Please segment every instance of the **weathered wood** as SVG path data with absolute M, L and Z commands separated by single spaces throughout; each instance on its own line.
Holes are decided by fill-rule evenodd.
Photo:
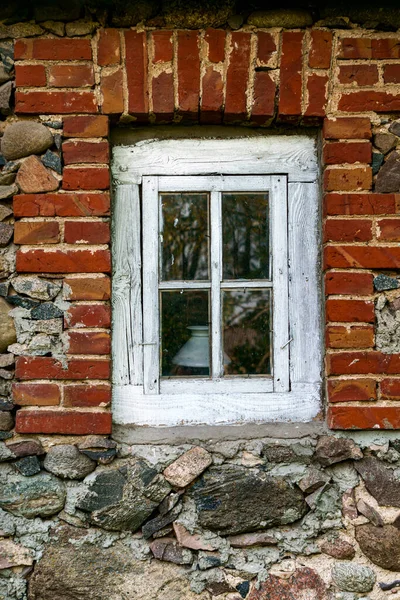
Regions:
M 113 268 L 112 291 L 113 329 L 112 341 L 113 361 L 113 381 L 116 385 L 129 384 L 138 385 L 143 383 L 142 342 L 141 264 L 140 231 L 141 226 L 139 193 L 138 185 L 123 185 L 117 187 L 113 207 Z
M 321 381 L 322 361 L 321 287 L 320 222 L 318 195 L 318 186 L 315 182 L 304 184 L 289 184 L 289 301 L 290 309 L 289 314 L 291 343 L 290 348 L 291 381 L 316 383 Z
M 113 162 L 112 173 L 116 183 L 141 183 L 142 175 L 192 175 L 229 174 L 233 175 L 272 174 L 286 173 L 289 181 L 314 181 L 318 175 L 315 140 L 306 136 L 268 136 L 263 138 L 215 139 L 144 140 L 133 146 L 118 146 L 113 148 Z

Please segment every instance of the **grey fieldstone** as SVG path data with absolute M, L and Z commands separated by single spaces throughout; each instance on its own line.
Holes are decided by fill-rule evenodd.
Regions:
M 365 593 L 371 591 L 375 583 L 376 579 L 375 572 L 370 568 L 353 562 L 345 561 L 335 563 L 332 570 L 332 579 L 336 586 L 341 590 L 350 592 Z
M 93 33 L 99 25 L 99 24 L 93 21 L 90 21 L 83 19 L 75 21 L 66 24 L 66 35 L 71 37 L 76 36 L 80 36 L 89 35 Z
M 0 86 L 0 114 L 6 116 L 11 114 L 12 110 L 11 105 L 12 93 L 14 85 L 13 81 L 8 81 Z
M 72 445 L 57 445 L 50 448 L 44 461 L 44 468 L 55 475 L 64 479 L 83 479 L 93 471 L 96 467 L 96 463 L 86 456 L 80 453 L 76 446 Z
M 48 320 L 63 317 L 64 313 L 54 304 L 49 302 L 45 302 L 32 309 L 30 317 L 35 320 Z
M 227 21 L 227 22 L 229 26 L 232 30 L 236 30 L 241 28 L 243 24 L 244 20 L 243 16 L 240 14 L 237 14 L 230 16 Z
M 39 301 L 34 300 L 17 295 L 13 295 L 11 296 L 7 296 L 6 299 L 8 303 L 13 305 L 14 306 L 25 308 L 25 309 L 30 310 L 38 306 L 39 305 Z
M 369 523 L 356 527 L 356 539 L 363 553 L 375 564 L 383 568 L 394 571 L 400 572 L 400 530 L 396 527 L 392 525 L 383 525 L 381 528 Z
M 282 477 L 272 477 L 257 469 L 250 469 L 237 465 L 223 465 L 218 467 L 211 467 L 192 487 L 189 492 L 195 501 L 201 526 L 224 535 L 255 531 L 273 526 L 291 523 L 301 518 L 308 511 L 302 492 Z
M 43 0 L 39 3 L 33 4 L 34 10 L 34 18 L 36 22 L 41 22 L 50 20 L 61 21 L 72 21 L 78 19 L 81 15 L 82 5 L 79 0 L 69 0 L 69 2 L 65 4 L 55 3 L 51 0 Z
M 209 600 L 210 596 L 208 592 L 197 594 L 191 590 L 187 574 L 187 567 L 174 564 L 170 562 L 137 560 L 131 549 L 118 540 L 110 547 L 104 547 L 100 544 L 91 542 L 90 538 L 85 542 L 87 532 L 66 526 L 62 538 L 47 546 L 30 579 L 30 600 L 79 600 L 97 600 L 130 598 L 136 600 Z
M 94 473 L 87 478 L 85 482 L 88 486 L 88 492 L 78 503 L 78 508 L 90 513 L 90 519 L 93 523 L 106 529 L 119 531 L 126 530 L 136 531 L 153 512 L 170 491 L 170 486 L 164 478 L 142 460 L 138 459 L 128 462 L 118 469 L 111 469 Z
M 24 294 L 32 298 L 40 300 L 52 300 L 60 291 L 62 287 L 62 282 L 55 280 L 48 280 L 33 276 L 18 276 L 12 280 L 12 285 L 15 291 L 18 293 Z
M 27 478 L 19 474 L 10 475 L 7 479 L 0 482 L 0 507 L 14 515 L 29 518 L 33 518 L 37 516 L 44 517 L 50 516 L 55 514 L 62 510 L 65 502 L 66 494 L 65 486 L 62 482 L 52 475 L 47 473 L 40 473 L 32 477 Z
M 141 22 L 143 22 L 154 16 L 159 8 L 159 0 L 137 0 L 133 3 L 128 3 L 121 0 L 116 0 L 113 4 L 113 9 L 111 18 L 112 25 L 119 27 L 133 26 Z
M 322 471 L 315 469 L 311 468 L 303 478 L 299 481 L 298 485 L 302 491 L 306 494 L 310 494 L 314 492 L 328 483 L 330 479 L 329 475 Z
M 321 436 L 318 441 L 315 451 L 315 458 L 322 466 L 327 466 L 350 459 L 357 460 L 361 459 L 363 456 L 362 452 L 351 439 L 339 438 L 332 436 Z
M 65 24 L 61 22 L 49 20 L 42 23 L 41 24 L 41 25 L 45 30 L 50 32 L 60 37 L 64 36 L 65 32 Z M 45 122 L 43 124 L 47 125 L 49 124 Z
M 399 137 L 400 137 L 400 120 L 395 120 L 397 121 L 393 121 L 389 127 L 389 132 L 390 132 Z
M 52 152 L 48 149 L 45 154 L 41 159 L 43 164 L 47 167 L 52 169 L 61 175 L 62 173 L 62 167 L 61 158 L 56 153 Z
M 31 121 L 22 121 L 9 125 L 6 129 L 1 142 L 1 151 L 7 160 L 13 160 L 31 155 L 42 153 L 53 145 L 53 137 L 49 130 L 42 124 Z
M 7 282 L 1 282 L 0 285 L 0 296 L 5 297 L 8 295 L 9 287 L 9 283 Z
M 391 193 L 400 191 L 400 152 L 394 151 L 389 156 L 387 160 L 381 168 L 377 176 L 375 186 L 375 191 L 379 193 Z
M 33 476 L 41 471 L 40 463 L 37 456 L 28 456 L 20 459 L 14 463 L 15 468 L 24 476 L 27 477 Z
M 374 137 L 374 143 L 375 147 L 379 149 L 383 154 L 386 154 L 395 147 L 398 141 L 399 141 L 397 137 L 391 133 L 387 132 L 385 133 L 377 133 Z
M 10 431 L 14 426 L 14 419 L 12 415 L 9 411 L 0 411 L 0 430 L 5 431 Z
M 4 200 L 10 198 L 15 195 L 18 194 L 19 189 L 17 185 L 13 184 L 9 185 L 0 185 L 0 200 Z
M 362 499 L 360 499 L 357 504 L 357 508 L 358 512 L 367 518 L 373 525 L 381 527 L 385 524 L 381 516 L 375 508 L 367 503 Z
M 8 460 L 12 458 L 14 458 L 14 456 L 10 449 L 2 442 L 0 442 L 0 462 L 3 462 Z
M 8 367 L 14 364 L 15 363 L 15 359 L 13 355 L 14 354 L 8 353 L 4 354 L 0 354 L 0 368 Z
M 35 455 L 39 456 L 44 454 L 44 450 L 40 442 L 36 440 L 30 439 L 26 439 L 18 441 L 9 443 L 8 446 L 9 449 L 12 453 L 13 457 L 17 457 L 19 458 L 27 456 L 31 456 Z
M 0 85 L 13 79 L 13 74 L 8 71 L 4 65 L 5 64 L 0 63 Z
M 14 229 L 13 225 L 7 223 L 1 222 L 0 223 L 0 247 L 4 247 L 8 245 L 11 240 L 13 235 Z
M 150 537 L 155 533 L 163 529 L 167 526 L 171 524 L 179 515 L 182 509 L 181 503 L 165 514 L 161 514 L 153 519 L 146 522 L 142 527 L 142 533 L 144 538 L 146 539 Z
M 15 407 L 15 406 L 11 401 L 6 398 L 4 398 L 0 397 L 0 411 L 12 411 Z
M 375 175 L 378 173 L 384 161 L 384 155 L 380 153 L 376 152 L 372 152 L 372 164 L 371 162 L 372 169 L 372 174 Z
M 394 474 L 392 469 L 386 467 L 379 459 L 371 457 L 367 457 L 355 464 L 355 467 L 361 476 L 369 493 L 376 499 L 379 505 L 400 507 L 400 480 Z
M 44 125 L 48 127 L 50 127 L 54 129 L 62 129 L 63 127 L 63 122 L 61 121 L 52 120 L 50 121 L 44 121 L 43 124 Z
M 383 291 L 387 290 L 396 289 L 399 287 L 399 282 L 396 278 L 387 276 L 388 275 L 380 274 L 373 279 L 374 287 L 377 291 Z
M 4 300 L 4 298 L 0 297 L 0 353 L 6 352 L 8 346 L 17 342 L 14 321 L 10 315 L 8 314 L 12 307 Z
M 248 25 L 265 28 L 273 27 L 294 28 L 301 28 L 313 25 L 313 19 L 311 14 L 309 11 L 301 9 L 275 9 L 273 10 L 257 11 L 250 14 L 247 21 Z
M 4 186 L 11 185 L 15 182 L 16 174 L 15 172 L 9 173 L 1 173 L 0 171 L 0 186 Z

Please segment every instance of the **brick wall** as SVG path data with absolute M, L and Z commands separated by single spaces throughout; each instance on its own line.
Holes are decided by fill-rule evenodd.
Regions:
M 62 274 L 71 304 L 64 321 L 69 343 L 67 365 L 49 357 L 18 357 L 14 401 L 23 407 L 17 414 L 16 431 L 23 433 L 107 433 L 111 430 L 109 374 L 109 332 L 110 322 L 109 183 L 108 121 L 155 123 L 163 122 L 240 123 L 267 125 L 275 121 L 289 125 L 322 125 L 325 263 L 328 424 L 334 429 L 363 428 L 400 428 L 400 355 L 376 351 L 373 275 L 386 270 L 399 272 L 400 254 L 392 229 L 398 226 L 399 194 L 373 192 L 371 126 L 379 124 L 379 113 L 391 117 L 400 109 L 400 36 L 392 33 L 372 33 L 364 30 L 334 31 L 323 28 L 291 31 L 265 30 L 149 31 L 102 29 L 91 37 L 18 39 L 15 44 L 16 74 L 16 112 L 19 117 L 62 119 L 64 169 L 60 190 L 45 194 L 21 194 L 14 197 L 15 241 L 22 245 L 17 253 L 17 272 Z

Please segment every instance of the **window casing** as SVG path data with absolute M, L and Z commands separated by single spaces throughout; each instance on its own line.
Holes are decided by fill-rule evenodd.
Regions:
M 114 181 L 116 188 L 114 205 L 113 346 L 113 413 L 115 422 L 151 426 L 159 426 L 277 421 L 308 421 L 320 410 L 321 334 L 319 312 L 319 214 L 315 141 L 307 137 L 297 136 L 283 140 L 275 137 L 252 140 L 156 140 L 131 147 L 114 149 Z M 221 299 L 227 290 L 269 290 L 272 297 L 272 375 L 231 375 L 225 374 Z M 190 290 L 202 290 L 208 294 L 210 311 L 210 377 L 162 376 L 160 344 L 162 328 L 160 298 L 175 290 L 186 294 Z M 201 280 L 164 279 L 160 253 L 163 219 L 161 209 L 163 194 L 201 193 L 208 196 L 210 233 L 208 278 Z M 251 279 L 223 279 L 223 222 L 222 199 L 228 193 L 265 193 L 269 199 L 271 271 L 267 277 Z M 280 160 L 273 155 L 281 150 Z

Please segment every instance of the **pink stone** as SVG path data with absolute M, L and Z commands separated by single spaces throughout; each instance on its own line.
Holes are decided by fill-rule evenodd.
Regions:
M 254 546 L 266 546 L 275 545 L 279 542 L 271 535 L 265 532 L 255 532 L 253 533 L 247 533 L 231 536 L 227 538 L 232 547 L 238 547 L 238 548 Z
M 1 540 L 0 545 L 0 569 L 5 569 L 18 566 L 29 566 L 33 564 L 33 559 L 28 549 L 11 541 L 12 540 Z
M 185 487 L 191 483 L 195 479 L 212 463 L 212 457 L 206 450 L 200 447 L 195 447 L 182 455 L 165 469 L 163 473 L 168 482 L 172 485 L 178 487 Z
M 166 538 L 155 539 L 150 545 L 150 548 L 155 558 L 177 564 L 191 564 L 193 561 L 193 557 L 190 551 L 179 546 L 174 538 Z
M 355 550 L 352 544 L 343 539 L 339 538 L 331 542 L 327 541 L 323 542 L 320 547 L 321 551 L 326 554 L 340 560 L 352 560 L 355 555 Z
M 58 189 L 59 183 L 49 170 L 46 168 L 36 156 L 32 155 L 25 159 L 18 172 L 16 182 L 23 193 L 37 193 L 54 191 Z
M 342 511 L 343 515 L 351 520 L 357 519 L 358 515 L 354 494 L 353 490 L 349 490 L 343 494 L 342 499 Z
M 173 525 L 174 531 L 179 544 L 184 547 L 189 548 L 195 550 L 199 550 L 212 551 L 216 549 L 213 545 L 206 541 L 201 535 L 197 534 L 190 534 L 184 526 L 180 523 L 174 522 Z
M 267 580 L 260 585 L 259 589 L 253 588 L 246 600 L 298 600 L 302 599 L 323 600 L 327 600 L 326 589 L 324 582 L 315 571 L 309 568 L 300 568 L 293 573 L 289 578 L 285 579 L 270 575 Z

